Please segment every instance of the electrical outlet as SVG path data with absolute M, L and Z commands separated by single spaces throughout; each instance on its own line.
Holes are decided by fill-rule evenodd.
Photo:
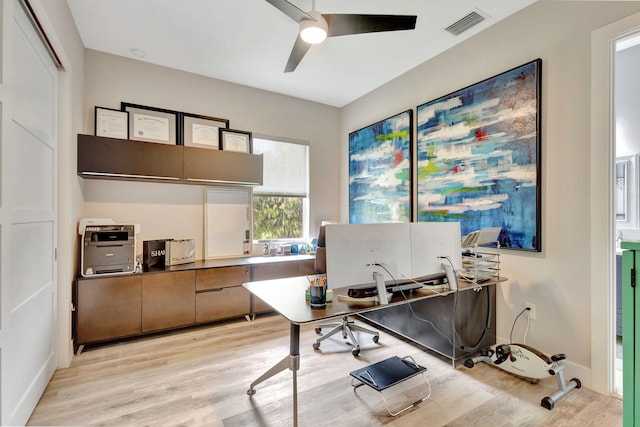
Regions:
M 524 305 L 525 309 L 528 308 L 529 308 L 528 312 L 527 312 L 529 319 L 534 320 L 536 319 L 536 311 L 535 304 L 527 302 L 525 302 Z

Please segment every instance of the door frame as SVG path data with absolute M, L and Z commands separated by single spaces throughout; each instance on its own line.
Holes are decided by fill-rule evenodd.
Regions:
M 590 169 L 591 173 L 590 192 L 591 196 L 590 207 L 591 220 L 590 225 L 591 327 L 591 388 L 598 392 L 609 396 L 614 390 L 615 350 L 615 232 L 614 201 L 615 135 L 614 95 L 613 86 L 615 51 L 616 41 L 640 30 L 640 12 L 600 28 L 592 32 L 591 55 L 591 112 Z

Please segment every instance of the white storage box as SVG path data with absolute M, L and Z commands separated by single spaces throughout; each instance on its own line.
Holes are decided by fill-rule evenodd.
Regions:
M 195 239 L 185 239 L 183 240 L 170 240 L 166 241 L 166 245 L 165 266 L 171 266 L 195 262 Z

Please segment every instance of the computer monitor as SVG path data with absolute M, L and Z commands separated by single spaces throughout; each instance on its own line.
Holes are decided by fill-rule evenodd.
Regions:
M 456 222 L 419 222 L 415 223 L 411 223 L 411 236 L 412 278 L 416 278 L 429 275 L 443 271 L 441 264 L 451 262 L 456 270 L 461 268 L 462 261 L 460 236 L 461 234 L 460 223 Z M 448 260 L 442 257 L 448 257 Z
M 325 229 L 326 243 L 327 283 L 329 288 L 338 288 L 364 284 L 374 283 L 374 272 L 380 273 L 387 279 L 391 279 L 389 273 L 396 279 L 411 277 L 411 252 L 410 223 L 395 223 L 391 224 L 328 224 Z
M 327 283 L 330 288 L 351 287 L 364 284 L 377 284 L 373 273 L 378 273 L 377 278 L 386 282 L 403 281 L 445 272 L 441 264 L 450 262 L 442 257 L 448 257 L 457 270 L 461 265 L 460 228 L 459 223 L 449 222 L 421 222 L 415 223 L 370 224 L 332 224 L 326 226 L 326 259 Z

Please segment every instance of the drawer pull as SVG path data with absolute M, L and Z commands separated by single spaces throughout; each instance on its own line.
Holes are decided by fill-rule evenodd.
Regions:
M 195 293 L 203 293 L 216 292 L 220 292 L 227 288 L 211 288 L 213 289 L 210 289 L 200 290 Z

